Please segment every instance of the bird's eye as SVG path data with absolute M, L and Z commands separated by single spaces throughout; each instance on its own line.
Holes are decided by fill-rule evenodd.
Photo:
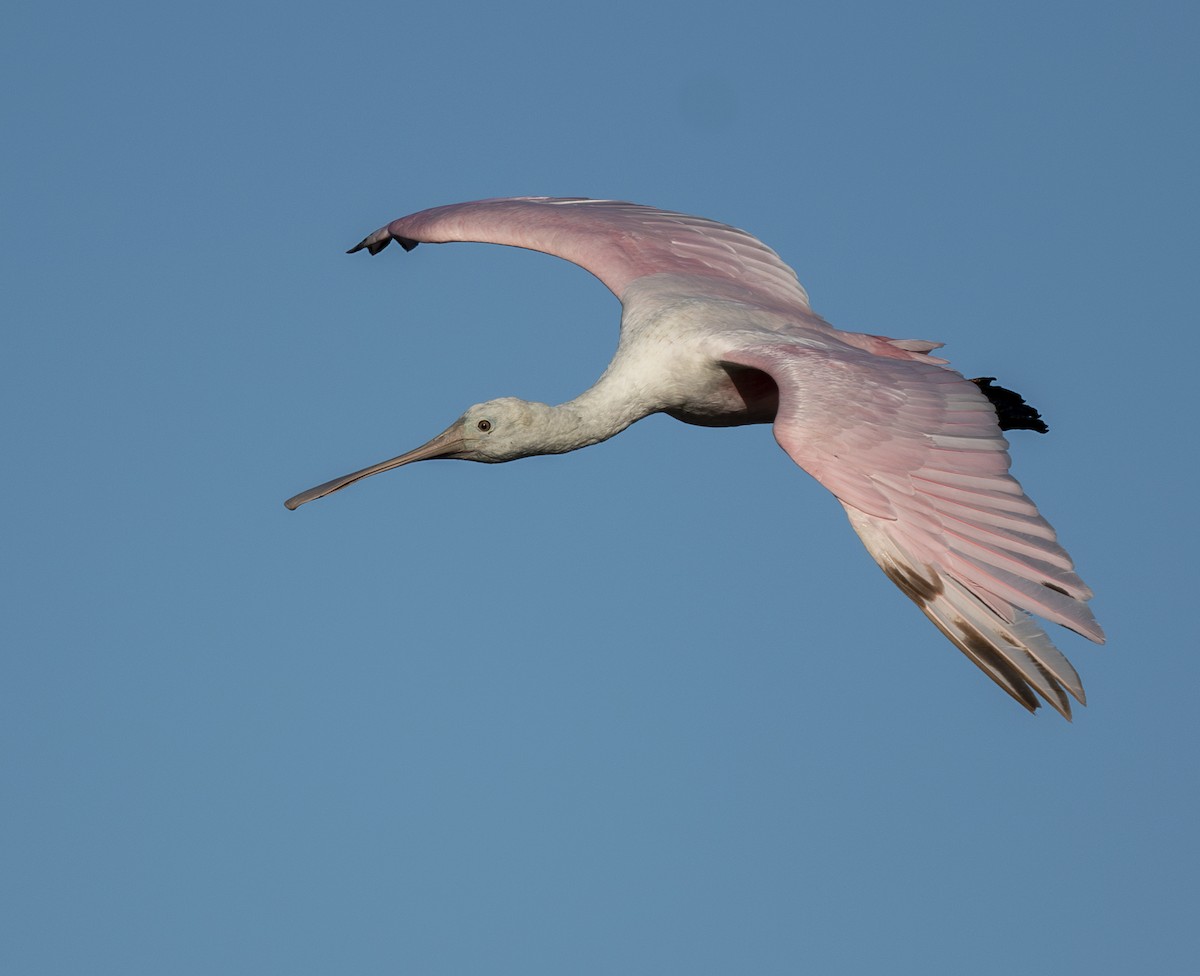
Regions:
M 487 432 L 491 430 L 492 425 L 489 420 L 484 419 L 477 422 L 477 428 L 482 432 Z

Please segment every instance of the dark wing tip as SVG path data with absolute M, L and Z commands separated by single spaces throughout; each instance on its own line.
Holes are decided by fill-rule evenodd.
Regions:
M 372 234 L 347 251 L 346 254 L 352 254 L 365 249 L 372 255 L 376 255 L 390 244 L 394 239 L 407 252 L 415 248 L 419 242 L 408 238 L 387 235 L 377 239 L 375 234 Z

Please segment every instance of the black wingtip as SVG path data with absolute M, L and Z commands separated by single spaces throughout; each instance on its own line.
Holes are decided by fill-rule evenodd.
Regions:
M 369 236 L 350 249 L 345 253 L 352 254 L 365 249 L 372 255 L 376 255 L 390 244 L 394 239 L 406 252 L 413 250 L 419 242 L 411 239 L 400 237 L 388 237 L 375 241 Z
M 1001 430 L 1023 429 L 1035 431 L 1039 433 L 1047 433 L 1049 428 L 1041 418 L 1040 412 L 1028 403 L 1017 393 L 1000 386 L 993 386 L 996 377 L 980 377 L 972 380 L 995 407 Z

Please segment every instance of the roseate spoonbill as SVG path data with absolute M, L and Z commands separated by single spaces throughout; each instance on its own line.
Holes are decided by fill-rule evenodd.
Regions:
M 290 510 L 376 473 L 421 460 L 443 458 L 495 463 L 536 455 L 565 453 L 606 440 L 645 416 L 661 411 L 689 424 L 718 427 L 773 422 L 775 438 L 789 456 L 835 495 L 871 556 L 888 576 L 960 650 L 1018 702 L 1033 712 L 1040 696 L 1070 719 L 1068 694 L 1085 703 L 1080 677 L 1030 614 L 1067 627 L 1100 644 L 1105 638 L 1086 603 L 1091 596 L 1053 530 L 1011 475 L 1003 428 L 1045 429 L 1036 410 L 988 379 L 970 381 L 930 354 L 941 343 L 838 331 L 814 313 L 795 273 L 773 251 L 748 233 L 714 221 L 625 202 L 571 198 L 505 198 L 443 206 L 394 220 L 349 250 L 377 254 L 395 240 L 407 251 L 421 243 L 490 242 L 555 254 L 588 270 L 610 288 L 624 306 L 619 344 L 613 360 L 592 388 L 558 407 L 506 397 L 472 406 L 446 430 L 417 449 L 298 494 L 285 503 Z

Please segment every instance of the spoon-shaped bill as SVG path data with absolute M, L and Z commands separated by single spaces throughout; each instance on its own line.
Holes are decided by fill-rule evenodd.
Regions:
M 392 459 L 381 462 L 360 470 L 331 480 L 289 498 L 284 504 L 287 509 L 294 510 L 305 503 L 332 493 L 366 477 L 410 463 L 428 459 L 451 458 L 458 456 L 465 446 L 460 426 L 456 424 L 420 447 Z

